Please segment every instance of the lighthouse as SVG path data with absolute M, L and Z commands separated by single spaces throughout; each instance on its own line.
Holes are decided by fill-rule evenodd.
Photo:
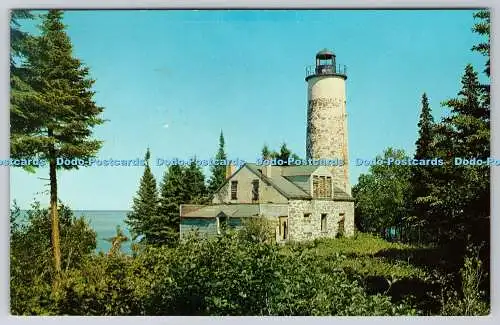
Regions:
M 308 86 L 307 97 L 307 122 L 306 145 L 306 159 L 315 159 L 342 160 L 343 164 L 339 166 L 329 166 L 332 173 L 335 185 L 350 195 L 351 191 L 349 179 L 348 140 L 346 104 L 346 67 L 336 63 L 336 57 L 334 53 L 325 49 L 317 52 L 315 65 L 306 67 L 306 81 Z

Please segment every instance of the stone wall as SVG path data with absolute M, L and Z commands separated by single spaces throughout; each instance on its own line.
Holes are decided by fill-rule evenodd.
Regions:
M 313 200 L 291 200 L 289 203 L 288 220 L 289 226 L 289 240 L 294 241 L 302 241 L 325 237 L 329 238 L 333 238 L 337 235 L 339 222 L 342 214 L 344 214 L 344 234 L 348 237 L 354 235 L 354 203 L 347 201 Z M 321 229 L 321 215 L 326 213 L 326 228 L 323 232 Z M 307 217 L 303 216 L 306 213 L 311 215 Z

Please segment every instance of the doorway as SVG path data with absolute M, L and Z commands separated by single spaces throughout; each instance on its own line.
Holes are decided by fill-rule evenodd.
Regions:
M 287 240 L 288 238 L 288 217 L 282 216 L 283 217 L 279 217 L 279 234 L 280 240 Z
M 345 214 L 343 213 L 340 214 L 340 219 L 338 223 L 338 226 L 337 237 L 343 237 L 344 235 L 344 228 Z

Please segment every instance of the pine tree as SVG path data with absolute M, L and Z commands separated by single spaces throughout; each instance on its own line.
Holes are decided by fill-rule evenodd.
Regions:
M 485 56 L 487 56 L 487 60 L 484 72 L 489 78 L 490 74 L 490 14 L 489 10 L 480 10 L 474 14 L 474 18 L 482 20 L 473 26 L 472 30 L 480 35 L 487 37 L 487 40 L 472 47 L 472 50 L 480 53 Z
M 280 148 L 280 151 L 277 157 L 277 159 L 279 159 L 283 160 L 284 164 L 286 165 L 288 164 L 288 160 L 291 154 L 291 152 L 288 148 L 286 144 L 287 143 L 283 143 Z
M 466 66 L 464 75 L 462 79 L 462 90 L 458 93 L 459 97 L 445 101 L 443 105 L 451 109 L 451 115 L 443 121 L 453 128 L 453 138 L 455 142 L 454 155 L 473 156 L 479 158 L 487 158 L 490 154 L 490 112 L 489 105 L 485 105 L 484 100 L 484 88 L 480 85 L 477 74 L 470 64 Z
M 156 181 L 149 166 L 150 152 L 149 148 L 148 148 L 145 155 L 145 167 L 143 175 L 141 178 L 139 188 L 135 198 L 133 200 L 132 211 L 127 216 L 126 223 L 130 228 L 134 240 L 140 236 L 144 236 L 140 241 L 149 242 L 150 240 L 150 227 L 151 219 L 158 214 L 158 205 L 159 201 L 158 196 Z
M 419 136 L 416 142 L 416 148 L 415 159 L 428 159 L 432 157 L 432 153 L 431 146 L 433 139 L 433 132 L 434 120 L 431 111 L 426 93 L 422 94 L 422 107 L 420 117 L 418 124 L 419 130 Z
M 442 167 L 432 183 L 432 193 L 434 209 L 440 217 L 433 220 L 434 224 L 446 240 L 459 240 L 464 241 L 470 235 L 472 240 L 478 242 L 486 238 L 489 232 L 490 199 L 490 185 L 489 178 L 490 170 L 488 166 L 474 166 L 454 165 L 453 159 Z M 484 89 L 479 83 L 476 73 L 471 65 L 467 65 L 462 80 L 462 88 L 457 97 L 443 102 L 443 105 L 450 108 L 450 113 L 442 122 L 437 129 L 437 153 L 442 156 L 447 152 L 451 153 L 453 157 L 487 159 L 490 153 L 490 133 L 489 106 L 484 104 Z
M 267 145 L 268 144 L 265 144 L 262 149 L 261 154 L 261 156 L 263 160 L 267 160 L 272 158 L 272 153 Z
M 430 166 L 413 165 L 411 169 L 412 199 L 408 204 L 408 209 L 412 209 L 417 219 L 412 219 L 411 226 L 415 228 L 415 233 L 413 237 L 420 241 L 422 230 L 426 227 L 428 229 L 426 220 L 430 218 L 430 209 L 429 204 L 433 198 L 429 198 L 430 192 L 430 184 L 432 184 L 434 167 Z M 416 151 L 414 157 L 416 159 L 430 159 L 434 157 L 433 143 L 434 139 L 434 121 L 426 94 L 423 93 L 421 103 L 421 112 L 418 124 L 419 134 L 416 144 Z
M 21 31 L 19 20 L 34 19 L 33 14 L 27 10 L 12 10 L 10 24 L 10 114 L 11 134 L 21 134 L 26 127 L 26 123 L 28 119 L 28 112 L 22 108 L 26 95 L 35 95 L 34 91 L 26 81 L 26 68 L 21 64 L 27 58 L 27 44 L 31 39 L 31 35 L 25 32 Z M 33 172 L 36 170 L 31 166 L 22 166 L 26 171 Z
M 226 165 L 215 165 L 211 167 L 211 176 L 208 187 L 210 194 L 212 194 L 224 183 L 226 175 Z M 225 142 L 222 130 L 219 139 L 219 148 L 215 158 L 217 160 L 226 160 L 227 158 L 225 151 Z
M 291 150 L 287 147 L 286 143 L 283 143 L 280 148 L 279 152 L 273 150 L 271 151 L 267 145 L 264 145 L 264 146 L 261 152 L 262 158 L 263 159 L 274 159 L 281 160 L 283 161 L 283 165 L 288 165 L 288 160 L 290 157 L 296 160 L 301 160 L 301 158 L 296 154 L 291 152 Z
M 184 182 L 187 193 L 188 198 L 189 196 L 189 203 L 199 204 L 206 202 L 206 194 L 205 178 L 203 173 L 200 167 L 196 162 L 196 157 L 191 162 L 189 166 L 184 170 Z M 180 202 L 183 203 L 188 203 L 188 202 Z
M 176 164 L 177 165 L 171 165 L 165 173 L 160 188 L 160 199 L 159 214 L 162 219 L 161 223 L 156 224 L 158 230 L 162 230 L 164 243 L 174 243 L 178 238 L 178 234 L 180 230 L 180 213 L 179 208 L 180 204 L 186 203 L 189 201 L 189 197 L 187 193 L 185 181 L 184 168 Z
M 62 22 L 63 14 L 61 10 L 50 10 L 43 18 L 40 37 L 31 37 L 25 48 L 25 59 L 22 66 L 23 72 L 23 82 L 29 86 L 31 90 L 15 94 L 11 124 L 11 157 L 32 159 L 37 158 L 47 159 L 49 164 L 52 244 L 56 280 L 61 268 L 61 259 L 59 225 L 57 183 L 57 172 L 56 157 L 85 160 L 96 155 L 103 142 L 92 139 L 92 128 L 104 122 L 100 117 L 103 108 L 97 106 L 93 99 L 94 92 L 90 89 L 94 82 L 89 76 L 89 69 L 72 55 L 72 45 Z M 65 169 L 79 168 L 78 166 L 64 165 Z

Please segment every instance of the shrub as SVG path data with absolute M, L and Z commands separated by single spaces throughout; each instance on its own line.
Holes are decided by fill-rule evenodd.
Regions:
M 448 289 L 448 292 L 444 293 L 442 299 L 442 314 L 450 316 L 457 315 L 471 316 L 488 315 L 490 311 L 489 304 L 485 302 L 484 292 L 479 289 L 484 276 L 485 275 L 482 268 L 482 262 L 479 258 L 479 247 L 468 247 L 467 251 L 467 255 L 464 260 L 464 264 L 460 271 L 461 281 L 461 294 L 452 289 Z
M 151 251 L 153 263 L 158 266 L 161 276 L 156 278 L 151 289 L 151 294 L 147 299 L 146 314 L 151 315 L 379 315 L 414 314 L 414 310 L 407 306 L 393 305 L 388 297 L 367 295 L 356 281 L 350 280 L 342 269 L 336 268 L 335 263 L 318 263 L 314 257 L 297 253 L 284 255 L 276 245 L 263 244 L 246 240 L 234 233 L 214 238 L 186 241 L 173 250 L 161 250 Z

